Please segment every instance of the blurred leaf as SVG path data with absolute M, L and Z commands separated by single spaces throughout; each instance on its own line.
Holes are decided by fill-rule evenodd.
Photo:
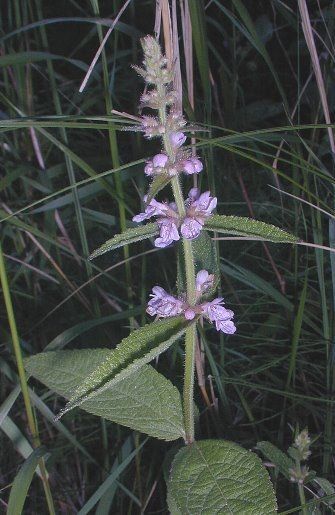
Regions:
M 88 412 L 163 440 L 174 440 L 184 436 L 180 394 L 175 386 L 162 375 L 157 372 L 153 367 L 146 365 L 114 386 L 99 392 L 92 400 L 86 400 L 81 404 L 81 408 Z M 26 370 L 52 390 L 68 399 L 72 396 L 85 381 L 88 376 L 106 362 L 113 352 L 106 349 L 85 349 L 81 350 L 48 352 L 38 354 L 25 360 Z
M 155 177 L 149 187 L 149 190 L 147 196 L 146 203 L 148 204 L 158 193 L 160 191 L 168 184 L 170 183 L 171 179 L 172 178 L 167 175 L 163 174 L 160 174 Z
M 8 504 L 7 515 L 17 515 L 23 513 L 23 509 L 29 488 L 39 461 L 47 452 L 45 448 L 41 447 L 36 449 L 31 453 L 22 466 L 19 472 L 16 476 L 11 489 Z
M 276 501 L 272 485 L 267 472 L 263 466 L 261 460 L 253 453 L 233 443 L 221 440 L 207 440 L 196 442 L 180 450 L 173 461 L 170 479 L 168 483 L 168 504 L 172 515 L 186 514 L 191 515 L 220 514 L 269 515 L 276 513 Z
M 295 243 L 299 240 L 297 237 L 273 225 L 245 217 L 218 215 L 213 215 L 206 220 L 205 225 L 206 229 L 222 233 L 260 238 L 269 241 L 280 243 Z
M 314 483 L 316 483 L 319 488 L 321 488 L 325 496 L 335 495 L 335 490 L 334 485 L 329 482 L 328 480 L 317 476 L 313 478 Z M 334 504 L 335 500 L 334 498 L 328 501 L 327 504 L 330 505 Z
M 194 240 L 192 240 L 192 247 L 196 273 L 202 270 L 207 270 L 210 274 L 214 274 L 215 278 L 213 286 L 206 291 L 205 297 L 209 297 L 213 295 L 217 287 L 220 275 L 219 263 L 215 244 L 209 236 L 206 231 L 201 231 L 200 236 Z M 183 250 L 181 242 L 178 248 L 178 260 L 177 287 L 179 296 L 186 291 L 186 277 L 184 265 Z
M 93 252 L 89 257 L 89 259 L 94 259 L 94 258 L 114 249 L 155 236 L 159 231 L 158 225 L 155 223 L 148 223 L 148 224 L 128 229 L 122 233 L 115 235 L 112 239 L 108 240 L 100 247 Z
M 274 27 L 271 21 L 268 16 L 265 14 L 258 17 L 255 22 L 255 29 L 262 43 L 266 43 L 272 38 L 274 31 Z
M 269 442 L 262 441 L 257 443 L 257 449 L 263 454 L 266 459 L 270 460 L 287 479 L 290 479 L 291 474 L 290 474 L 289 470 L 293 468 L 295 464 L 293 460 L 285 453 Z

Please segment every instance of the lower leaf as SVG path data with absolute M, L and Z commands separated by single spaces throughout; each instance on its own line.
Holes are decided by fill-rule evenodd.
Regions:
M 183 419 L 180 394 L 178 390 L 171 382 L 149 365 L 145 365 L 139 370 L 114 386 L 99 393 L 93 399 L 82 402 L 81 408 L 88 412 L 114 422 L 163 440 L 170 441 L 184 437 Z M 25 360 L 25 367 L 29 373 L 53 391 L 69 399 L 90 374 L 103 363 L 104 363 L 112 351 L 105 349 L 82 349 L 84 350 L 61 351 L 40 353 Z
M 171 475 L 168 484 L 168 503 L 171 515 L 214 515 L 218 514 L 263 515 L 275 514 L 277 510 L 275 495 L 267 472 L 263 466 L 261 460 L 253 453 L 231 442 L 220 440 L 207 440 L 194 443 L 180 450 L 173 461 Z

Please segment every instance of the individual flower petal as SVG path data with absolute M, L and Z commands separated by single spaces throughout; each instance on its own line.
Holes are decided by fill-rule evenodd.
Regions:
M 186 137 L 184 133 L 180 132 L 172 132 L 170 135 L 170 141 L 171 143 L 174 148 L 178 148 L 184 144 L 186 140 Z
M 187 201 L 190 203 L 192 203 L 198 199 L 200 195 L 200 189 L 196 187 L 192 188 L 191 188 L 190 192 L 189 190 Z
M 169 209 L 169 205 L 164 203 L 159 202 L 154 199 L 152 199 L 148 205 L 146 207 L 145 211 L 135 216 L 131 219 L 135 222 L 140 222 L 150 218 L 154 216 L 162 216 L 166 215 Z M 144 200 L 145 202 L 146 198 L 145 196 Z
M 155 155 L 152 160 L 152 163 L 154 167 L 164 168 L 168 160 L 168 156 L 166 154 L 162 153 Z
M 194 239 L 198 237 L 201 231 L 203 224 L 198 221 L 195 219 L 190 217 L 186 217 L 182 223 L 181 226 L 181 233 L 184 238 L 189 239 Z
M 236 332 L 236 328 L 235 324 L 231 321 L 225 321 L 217 320 L 215 324 L 217 330 L 227 334 L 233 334 Z
M 213 274 L 209 274 L 206 270 L 202 270 L 197 273 L 196 280 L 196 288 L 197 292 L 202 293 L 203 293 L 209 288 L 213 286 L 214 280 L 214 276 Z
M 177 226 L 176 227 L 175 221 L 169 218 L 164 218 L 157 221 L 160 228 L 160 237 L 155 239 L 154 243 L 156 247 L 164 248 L 168 246 L 174 242 L 172 241 L 176 241 L 180 239 Z
M 146 165 L 145 164 L 144 173 L 148 176 L 153 176 L 154 174 L 154 167 L 152 161 L 148 161 Z
M 201 161 L 198 158 L 194 157 L 190 157 L 182 162 L 182 166 L 185 173 L 191 175 L 200 173 L 203 169 L 203 165 Z

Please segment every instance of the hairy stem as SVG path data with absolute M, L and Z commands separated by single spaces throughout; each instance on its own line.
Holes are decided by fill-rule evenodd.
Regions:
M 193 399 L 194 393 L 195 350 L 196 324 L 192 324 L 186 331 L 185 340 L 185 363 L 184 376 L 183 399 L 183 405 L 186 440 L 188 445 L 194 441 L 194 403 Z M 183 238 L 184 261 L 186 274 L 186 290 L 187 300 L 190 305 L 194 305 L 196 300 L 195 269 L 194 259 L 191 241 Z M 173 176 L 171 183 L 174 197 L 180 218 L 184 217 L 186 213 L 184 199 L 180 183 L 178 176 Z M 170 134 L 166 129 L 163 138 L 164 149 L 171 162 L 175 162 L 176 152 L 172 147 L 170 141 Z M 162 125 L 166 126 L 166 106 L 159 108 L 159 118 Z M 164 85 L 158 85 L 157 90 L 159 95 L 162 96 Z

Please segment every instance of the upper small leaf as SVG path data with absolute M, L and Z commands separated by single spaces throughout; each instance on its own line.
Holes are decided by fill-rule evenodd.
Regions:
M 146 204 L 149 204 L 152 199 L 158 194 L 158 192 L 162 190 L 172 179 L 173 178 L 166 174 L 160 174 L 156 176 L 155 176 L 151 184 L 150 185 L 148 193 L 147 192 Z
M 85 411 L 142 432 L 154 437 L 169 441 L 184 437 L 183 419 L 180 394 L 175 386 L 171 382 L 149 365 L 145 365 L 116 385 L 99 393 L 92 399 L 83 402 L 81 408 Z M 84 349 L 82 350 L 44 352 L 26 359 L 25 364 L 27 371 L 53 391 L 69 399 L 90 374 L 103 363 L 113 351 L 106 349 Z
M 257 238 L 279 243 L 295 243 L 299 241 L 297 237 L 273 225 L 265 223 L 261 221 L 237 216 L 213 215 L 206 220 L 205 225 L 206 229 L 222 233 L 229 234 L 255 237 Z
M 271 443 L 266 441 L 262 441 L 257 443 L 257 449 L 259 449 L 266 459 L 270 460 L 287 479 L 290 479 L 291 474 L 290 469 L 294 468 L 294 461 L 285 453 L 279 449 Z
M 159 229 L 157 223 L 148 223 L 148 224 L 139 226 L 132 228 L 128 229 L 122 233 L 115 235 L 112 239 L 108 240 L 100 247 L 93 252 L 89 257 L 89 259 L 94 259 L 94 258 L 107 252 L 126 245 L 149 238 L 153 237 L 159 233 Z
M 180 450 L 173 461 L 170 479 L 168 483 L 168 503 L 171 515 L 220 515 L 224 514 L 263 515 L 270 515 L 275 514 L 277 509 L 274 491 L 267 472 L 263 466 L 261 460 L 253 453 L 233 443 L 221 440 L 208 440 L 194 443 Z
M 206 231 L 201 231 L 200 236 L 192 241 L 192 248 L 196 273 L 201 270 L 205 270 L 214 275 L 215 279 L 212 287 L 207 290 L 204 297 L 211 297 L 214 293 L 217 287 L 220 275 L 219 263 L 215 244 Z M 186 275 L 184 262 L 182 242 L 180 242 L 177 257 L 177 285 L 178 293 L 181 294 L 186 291 Z
M 185 331 L 190 322 L 186 321 L 184 317 L 172 317 L 146 325 L 133 332 L 118 345 L 114 351 L 109 354 L 103 362 L 90 373 L 78 387 L 71 397 L 68 403 L 58 416 L 58 418 L 68 411 L 81 404 L 84 400 L 88 400 L 132 374 L 145 364 L 149 362 L 172 345 Z

